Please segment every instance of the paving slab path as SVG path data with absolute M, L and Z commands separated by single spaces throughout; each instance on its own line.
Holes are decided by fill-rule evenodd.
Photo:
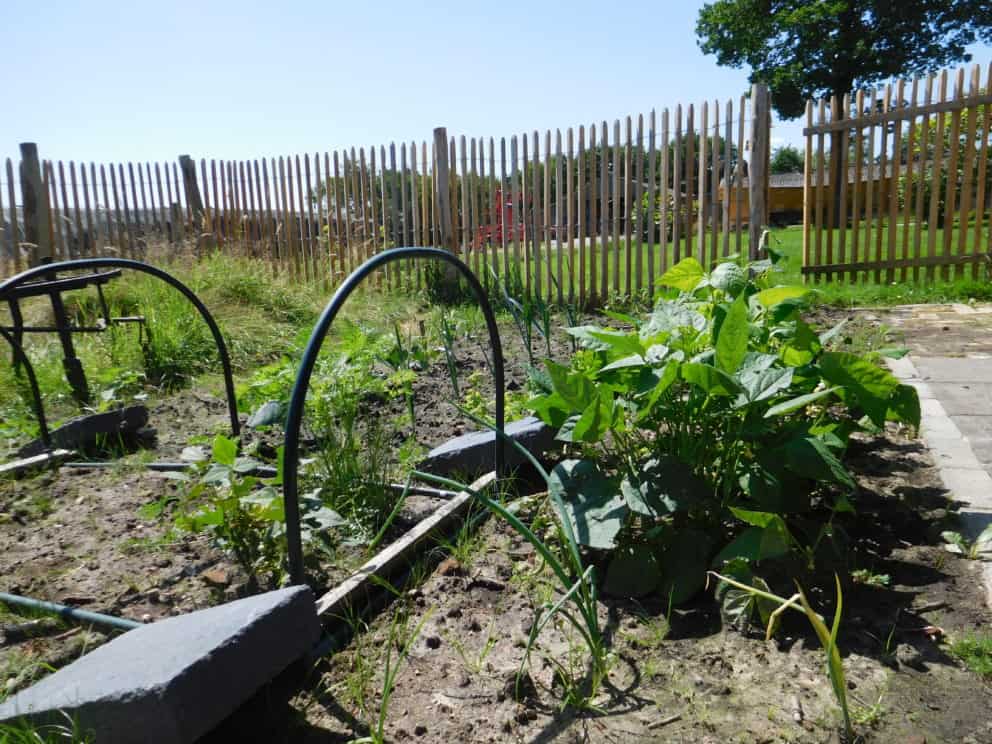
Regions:
M 911 354 L 890 364 L 896 375 L 916 388 L 920 396 L 922 413 L 921 433 L 933 453 L 945 485 L 960 508 L 962 533 L 972 540 L 992 522 L 992 305 L 949 304 L 945 305 L 912 305 L 883 310 L 863 311 L 899 333 Z M 987 600 L 992 607 L 992 563 L 984 563 L 984 574 Z

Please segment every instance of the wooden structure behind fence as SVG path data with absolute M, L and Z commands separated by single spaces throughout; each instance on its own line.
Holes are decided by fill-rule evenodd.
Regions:
M 968 74 L 962 69 L 952 76 L 947 72 L 885 86 L 884 91 L 864 91 L 806 104 L 803 271 L 817 281 L 828 279 L 899 281 L 960 277 L 978 278 L 990 258 L 990 226 L 992 214 L 992 169 L 989 165 L 992 113 L 992 65 L 982 81 L 982 69 L 975 65 Z M 832 152 L 847 153 L 842 165 Z
M 177 162 L 110 164 L 43 162 L 44 195 L 50 208 L 53 246 L 24 250 L 23 216 L 14 205 L 14 163 L 5 161 L 7 192 L 0 196 L 0 224 L 8 223 L 0 242 L 0 276 L 10 274 L 49 255 L 54 259 L 109 254 L 141 258 L 153 243 L 238 253 L 268 259 L 277 271 L 333 284 L 375 252 L 401 245 L 439 245 L 458 253 L 485 282 L 496 276 L 520 283 L 521 289 L 556 301 L 597 302 L 612 296 L 654 291 L 656 278 L 673 262 L 691 254 L 707 265 L 756 245 L 764 217 L 752 226 L 753 240 L 745 231 L 742 158 L 755 142 L 762 162 L 750 165 L 757 189 L 766 189 L 769 120 L 766 91 L 761 96 L 709 103 L 558 131 L 533 132 L 501 139 L 450 137 L 440 128 L 431 141 L 236 162 L 181 158 Z M 389 285 L 424 285 L 424 266 L 392 265 L 379 280 Z M 763 194 L 749 203 L 764 209 Z

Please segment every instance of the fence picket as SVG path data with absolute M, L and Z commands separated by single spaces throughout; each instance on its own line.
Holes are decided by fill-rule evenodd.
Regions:
M 976 198 L 976 211 L 973 238 L 973 252 L 978 255 L 983 253 L 982 239 L 983 235 L 982 231 L 986 207 L 986 181 L 989 153 L 990 128 L 992 128 L 992 104 L 985 103 L 984 108 L 983 129 L 981 135 L 978 163 Z M 987 69 L 985 89 L 988 90 L 992 89 L 992 62 Z M 973 116 L 977 119 L 979 115 L 979 108 L 976 104 Z M 992 244 L 985 248 L 984 252 L 992 251 Z M 977 261 L 973 266 L 973 272 L 977 272 Z
M 648 193 L 646 215 L 647 238 L 648 242 L 647 251 L 647 270 L 648 294 L 649 298 L 654 298 L 656 265 L 655 256 L 655 217 L 657 185 L 656 111 L 652 108 L 649 117 L 648 172 Z M 661 249 L 664 250 L 664 242 Z
M 966 240 L 968 232 L 968 221 L 973 183 L 972 170 L 974 163 L 974 144 L 976 139 L 978 106 L 963 109 L 967 112 L 967 127 L 964 140 L 963 178 L 960 196 L 960 209 L 958 221 L 958 231 L 957 255 L 963 255 L 968 254 Z M 980 67 L 976 64 L 972 69 L 970 81 L 970 97 L 977 97 L 980 93 Z M 972 261 L 970 269 L 972 279 L 978 279 L 978 265 Z M 964 276 L 965 268 L 963 265 L 958 272 L 959 278 Z M 964 97 L 963 87 L 960 96 Z

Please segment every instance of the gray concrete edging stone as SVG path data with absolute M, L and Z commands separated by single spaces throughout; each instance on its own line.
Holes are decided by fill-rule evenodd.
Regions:
M 66 724 L 66 714 L 97 741 L 119 744 L 187 744 L 208 733 L 268 682 L 311 649 L 319 637 L 320 627 L 313 595 L 308 587 L 290 587 L 145 625 L 121 635 L 0 704 L 0 721 L 23 717 L 38 723 Z

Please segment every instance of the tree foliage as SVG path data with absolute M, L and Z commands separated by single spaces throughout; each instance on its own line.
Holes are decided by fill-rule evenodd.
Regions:
M 804 169 L 804 156 L 798 149 L 792 146 L 786 145 L 776 148 L 773 152 L 770 166 L 772 174 L 802 173 Z
M 704 53 L 715 54 L 719 65 L 751 68 L 750 81 L 769 84 L 774 107 L 781 117 L 791 119 L 802 115 L 806 100 L 833 94 L 840 96 L 857 87 L 866 87 L 892 77 L 930 72 L 970 58 L 965 48 L 976 41 L 992 42 L 992 3 L 985 0 L 764 0 L 713 0 L 701 8 L 696 29 L 698 42 Z

